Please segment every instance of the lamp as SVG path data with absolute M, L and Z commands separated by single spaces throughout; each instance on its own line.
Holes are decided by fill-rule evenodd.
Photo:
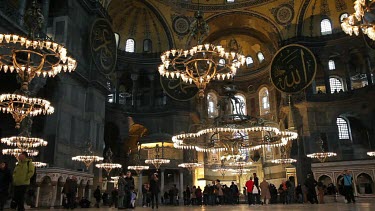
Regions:
M 80 155 L 72 157 L 72 160 L 75 161 L 83 162 L 85 164 L 86 168 L 87 170 L 93 162 L 97 162 L 105 160 L 103 159 L 105 158 L 93 155 L 92 148 L 92 146 L 89 140 L 86 144 L 87 147 L 86 152 L 84 155 Z
M 275 159 L 271 160 L 271 163 L 278 164 L 289 164 L 297 162 L 297 161 L 296 159 L 288 158 L 287 158 L 285 146 L 281 146 L 280 148 L 281 154 L 281 158 L 277 159 Z
M 181 80 L 186 83 L 195 84 L 199 90 L 198 96 L 203 99 L 204 95 L 204 91 L 208 83 L 212 80 L 224 80 L 233 78 L 236 74 L 238 68 L 245 63 L 246 59 L 245 56 L 235 52 L 227 52 L 222 46 L 218 45 L 217 46 L 208 43 L 202 44 L 203 37 L 207 35 L 209 30 L 208 24 L 203 18 L 203 13 L 199 9 L 199 0 L 198 2 L 198 10 L 195 14 L 195 19 L 190 26 L 191 36 L 197 38 L 197 45 L 189 49 L 171 49 L 161 54 L 161 59 L 162 63 L 159 67 L 158 70 L 161 76 L 168 78 L 176 78 Z
M 138 141 L 137 146 L 137 150 L 136 165 L 128 166 L 129 171 L 130 170 L 135 170 L 138 175 L 144 170 L 148 170 L 149 168 L 149 166 L 144 166 L 140 165 L 141 163 L 141 157 L 140 153 L 141 147 L 141 145 Z
M 33 150 L 29 149 L 25 150 L 17 149 L 3 149 L 2 152 L 3 155 L 11 155 L 16 157 L 16 159 L 18 158 L 19 154 L 20 154 L 24 151 L 26 151 L 28 155 L 28 156 L 32 156 L 33 157 L 38 155 L 39 153 L 39 151 L 37 150 Z
M 325 162 L 327 158 L 337 156 L 337 154 L 333 152 L 325 152 L 323 144 L 323 140 L 321 139 L 320 138 L 317 142 L 318 145 L 320 146 L 321 152 L 311 153 L 312 154 L 307 154 L 307 157 L 311 158 L 315 158 L 319 160 L 321 163 Z
M 375 151 L 371 151 L 366 153 L 368 154 L 366 155 L 371 156 L 375 156 Z
M 372 17 L 375 8 L 374 7 L 374 1 L 370 0 L 356 0 L 354 3 L 354 8 L 355 12 L 347 17 L 348 18 L 344 19 L 341 25 L 343 31 L 351 36 L 354 34 L 358 36 L 360 32 L 361 31 L 369 37 L 370 39 L 375 40 L 375 34 L 374 21 Z
M 157 171 L 158 171 L 161 165 L 164 164 L 169 164 L 170 162 L 170 160 L 169 159 L 159 158 L 159 146 L 157 143 L 155 149 L 156 154 L 154 159 L 149 159 L 145 160 L 145 161 L 146 164 L 150 164 L 154 165 Z
M 37 168 L 42 168 L 47 166 L 47 163 L 39 162 L 33 162 L 34 166 Z
M 107 173 L 109 177 L 111 171 L 114 169 L 118 168 L 122 168 L 122 165 L 117 163 L 112 163 L 112 156 L 113 154 L 110 148 L 106 151 L 105 156 L 106 156 L 104 160 L 105 162 L 103 163 L 97 164 L 95 165 L 97 168 L 104 169 Z
M 22 150 L 26 150 L 30 148 L 35 148 L 41 146 L 46 146 L 48 142 L 43 140 L 43 139 L 38 138 L 34 138 L 19 136 L 14 136 L 6 138 L 1 138 L 1 143 L 5 144 L 9 146 L 18 146 L 16 147 Z

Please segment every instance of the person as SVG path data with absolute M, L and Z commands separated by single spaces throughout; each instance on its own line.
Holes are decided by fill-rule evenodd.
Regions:
M 280 203 L 287 204 L 288 202 L 287 197 L 288 193 L 288 189 L 286 183 L 286 182 L 287 181 L 283 180 L 279 187 L 278 192 L 280 196 Z
M 271 197 L 270 191 L 269 188 L 269 184 L 266 180 L 265 177 L 261 183 L 260 182 L 261 196 L 261 200 L 263 204 L 268 204 Z
M 98 185 L 96 189 L 94 192 L 94 197 L 96 200 L 95 206 L 98 208 L 99 208 L 99 205 L 102 197 L 101 193 L 100 188 Z
M 186 186 L 185 194 L 184 201 L 184 205 L 190 205 L 190 198 L 191 194 L 190 187 L 188 186 Z
M 254 183 L 252 179 L 254 178 L 250 177 L 251 178 L 247 181 L 245 185 L 246 187 L 248 199 L 248 203 L 249 205 L 253 205 L 254 204 L 253 199 L 253 193 Z
M 322 182 L 320 180 L 317 184 L 318 194 L 319 198 L 319 202 L 320 204 L 324 204 L 324 196 L 325 188 Z
M 318 203 L 317 195 L 316 192 L 315 188 L 317 184 L 317 181 L 310 175 L 312 174 L 308 174 L 304 184 L 306 186 L 307 190 L 307 196 L 308 202 L 309 200 L 311 204 Z
M 259 182 L 259 178 L 258 178 L 256 173 L 253 173 L 254 183 L 255 188 L 256 186 L 256 190 L 253 189 L 253 191 L 254 203 L 259 204 L 260 204 L 260 195 Z
M 287 200 L 288 204 L 296 202 L 295 201 L 295 180 L 293 176 L 290 176 L 288 181 L 286 182 L 287 186 L 287 191 L 288 195 L 287 196 Z
M 193 186 L 191 192 L 191 203 L 192 205 L 196 205 L 197 203 L 196 190 L 196 186 Z
M 111 201 L 110 206 L 111 208 L 113 204 L 115 208 L 118 208 L 118 189 L 114 188 L 111 192 Z
M 5 203 L 6 203 L 9 193 L 9 188 L 12 181 L 12 177 L 10 171 L 6 162 L 1 162 L 0 165 L 0 211 L 3 211 Z
M 302 203 L 304 202 L 303 197 L 303 193 L 301 184 L 298 184 L 295 190 L 296 198 L 298 203 Z
M 148 207 L 146 206 L 147 202 L 147 195 L 148 189 L 149 191 L 148 184 L 146 183 L 144 183 L 142 187 L 142 207 Z
M 206 207 L 208 204 L 209 199 L 208 201 L 209 195 L 209 184 L 208 184 L 204 187 L 203 194 L 203 203 Z
M 216 185 L 218 200 L 219 205 L 222 205 L 223 201 L 223 197 L 224 193 L 223 194 L 222 186 L 219 179 L 216 180 Z
M 130 171 L 127 171 L 125 179 L 126 183 L 125 184 L 125 205 L 124 203 L 125 208 L 132 208 L 131 203 L 131 198 L 132 192 L 133 192 L 135 187 L 134 178 L 132 176 Z
M 135 208 L 135 203 L 137 196 L 137 194 L 135 190 L 133 190 L 131 194 L 131 203 L 130 201 L 131 205 L 131 208 Z
M 14 170 L 13 175 L 14 197 L 15 203 L 16 201 L 17 209 L 19 211 L 23 211 L 26 209 L 24 208 L 25 194 L 27 189 L 30 184 L 30 180 L 33 175 L 34 175 L 35 171 L 35 167 L 31 159 L 28 158 L 28 156 L 27 152 L 21 152 L 18 157 L 18 162 Z
M 124 174 L 125 173 L 121 172 L 118 180 L 118 208 L 120 209 L 124 209 L 124 204 L 125 190 L 125 186 L 126 182 L 124 178 Z
M 63 188 L 62 193 L 65 194 L 67 200 L 66 207 L 72 209 L 76 208 L 75 207 L 75 202 L 77 190 L 78 186 L 77 185 L 76 179 L 74 176 L 71 178 L 67 178 L 66 182 L 65 183 Z
M 232 198 L 232 204 L 239 204 L 239 193 L 238 186 L 233 182 L 232 182 L 230 187 Z
M 199 185 L 196 189 L 195 193 L 196 197 L 196 204 L 198 205 L 202 205 L 202 191 Z
M 351 202 L 355 203 L 355 200 L 353 192 L 353 179 L 351 175 L 349 174 L 348 170 L 345 170 L 343 173 L 343 175 L 344 191 L 345 195 L 346 203 L 351 203 Z
M 158 209 L 158 195 L 160 191 L 160 188 L 158 183 L 159 179 L 158 180 L 158 175 L 159 174 L 155 173 L 151 176 L 150 184 L 150 188 L 151 198 L 151 205 L 153 210 L 155 206 L 155 201 L 156 203 L 156 209 Z
M 107 206 L 110 204 L 108 202 L 109 198 L 109 194 L 107 192 L 103 192 L 102 196 L 103 206 Z

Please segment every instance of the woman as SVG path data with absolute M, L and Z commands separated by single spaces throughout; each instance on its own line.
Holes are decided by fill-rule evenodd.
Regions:
M 154 209 L 154 204 L 156 200 L 156 209 L 158 209 L 158 195 L 160 191 L 160 189 L 158 183 L 158 174 L 156 173 L 154 173 L 151 177 L 149 190 L 150 190 L 151 195 L 151 199 L 152 209 Z
M 324 196 L 325 188 L 322 182 L 318 182 L 317 185 L 318 192 L 319 202 L 320 204 L 324 204 Z
M 3 211 L 5 203 L 6 203 L 9 193 L 9 187 L 12 181 L 12 177 L 10 171 L 9 171 L 7 163 L 3 162 L 1 162 L 0 165 L 0 211 Z
M 222 184 L 221 186 L 220 181 L 218 178 L 216 181 L 216 186 L 218 198 L 218 202 L 220 206 L 221 204 L 222 206 L 223 198 L 224 193 L 223 195 Z
M 270 201 L 271 196 L 269 187 L 269 183 L 264 179 L 263 180 L 260 184 L 261 194 L 261 199 L 263 203 L 264 204 L 268 204 L 269 199 Z

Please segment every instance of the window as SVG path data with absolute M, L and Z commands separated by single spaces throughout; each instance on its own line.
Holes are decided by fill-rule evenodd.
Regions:
M 149 39 L 145 39 L 143 43 L 143 51 L 146 52 L 151 52 L 152 50 L 152 41 Z
M 340 15 L 340 23 L 342 23 L 344 19 L 349 17 L 348 13 L 344 13 Z
M 214 118 L 218 116 L 217 99 L 217 98 L 216 94 L 215 94 L 211 92 L 212 93 L 208 93 L 207 98 L 208 115 L 209 118 Z
M 329 70 L 335 70 L 335 62 L 333 60 L 329 60 L 328 62 L 328 66 Z
M 343 85 L 341 81 L 341 79 L 335 77 L 331 77 L 329 80 L 330 83 L 331 93 L 340 92 L 338 91 L 343 90 Z
M 224 66 L 225 64 L 225 59 L 219 59 L 219 66 Z
M 135 41 L 132 39 L 127 39 L 125 49 L 126 52 L 129 52 L 134 53 L 135 51 Z
M 236 1 L 234 0 L 227 0 L 227 3 L 234 3 Z
M 331 23 L 329 19 L 323 19 L 321 22 L 321 34 L 323 35 L 327 35 L 332 34 L 332 27 Z
M 246 56 L 246 63 L 247 67 L 252 67 L 254 62 L 252 57 L 248 56 L 247 58 Z
M 264 115 L 270 113 L 270 107 L 269 96 L 269 92 L 267 88 L 265 87 L 263 87 L 259 92 L 259 99 L 260 111 L 260 115 Z
M 120 40 L 120 35 L 118 33 L 114 33 L 116 44 L 116 48 L 118 48 Z
M 259 62 L 262 63 L 265 59 L 265 58 L 262 52 L 258 52 L 257 55 Z
M 245 97 L 241 94 L 237 94 L 233 97 L 235 97 L 235 99 L 231 99 L 232 109 L 232 114 L 243 115 L 247 115 L 246 102 L 246 101 Z
M 336 121 L 337 127 L 338 127 L 338 131 L 339 139 L 350 139 L 349 133 L 349 129 L 347 120 L 343 119 L 345 118 L 338 117 Z

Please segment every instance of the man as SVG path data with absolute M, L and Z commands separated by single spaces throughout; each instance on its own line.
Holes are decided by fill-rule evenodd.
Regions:
M 94 196 L 96 200 L 95 206 L 98 208 L 99 208 L 99 206 L 101 199 L 102 195 L 101 194 L 100 188 L 98 185 L 97 188 L 94 192 Z
M 351 175 L 349 174 L 348 170 L 345 170 L 343 173 L 343 175 L 344 191 L 345 195 L 346 203 L 350 203 L 351 202 L 355 203 L 355 200 L 353 192 L 353 182 L 352 184 L 353 179 Z
M 30 184 L 30 180 L 33 175 L 34 175 L 35 171 L 35 167 L 30 158 L 29 160 L 27 156 L 27 152 L 22 152 L 18 157 L 18 163 L 15 168 L 13 174 L 14 195 L 14 199 L 16 203 L 18 211 L 23 211 L 26 209 L 24 208 L 25 194 L 27 189 Z
M 67 202 L 67 208 L 74 209 L 75 207 L 76 195 L 78 186 L 77 185 L 77 181 L 76 177 L 73 176 L 72 178 L 67 178 L 67 179 L 65 183 L 63 188 L 63 192 L 66 196 Z
M 131 203 L 131 196 L 135 186 L 134 179 L 132 176 L 130 171 L 127 171 L 125 179 L 126 184 L 125 185 L 125 205 L 124 203 L 125 208 L 132 208 Z
M 124 173 L 120 173 L 120 175 L 118 181 L 118 208 L 120 209 L 124 209 L 124 202 L 125 192 L 125 188 L 126 182 L 124 177 L 125 177 Z
M 255 186 L 257 190 L 253 190 L 254 204 L 257 203 L 255 204 L 260 204 L 260 195 L 259 182 L 259 178 L 258 178 L 256 173 L 253 173 L 254 182 L 254 186 Z
M 253 205 L 254 204 L 253 199 L 253 193 L 254 183 L 252 179 L 254 178 L 250 177 L 251 178 L 247 181 L 245 185 L 247 190 L 248 202 L 249 205 Z
M 5 203 L 6 203 L 9 193 L 9 187 L 12 181 L 12 177 L 10 171 L 9 171 L 7 163 L 3 162 L 1 162 L 0 165 L 0 211 L 3 211 Z
M 311 204 L 317 203 L 318 205 L 318 201 L 316 192 L 315 188 L 317 185 L 317 181 L 310 175 L 312 174 L 308 174 L 304 184 L 306 186 L 307 190 L 307 196 L 308 202 L 309 200 Z
M 232 181 L 230 188 L 231 193 L 232 197 L 232 204 L 236 204 L 234 203 L 238 204 L 239 202 L 239 191 L 237 185 L 233 182 Z

